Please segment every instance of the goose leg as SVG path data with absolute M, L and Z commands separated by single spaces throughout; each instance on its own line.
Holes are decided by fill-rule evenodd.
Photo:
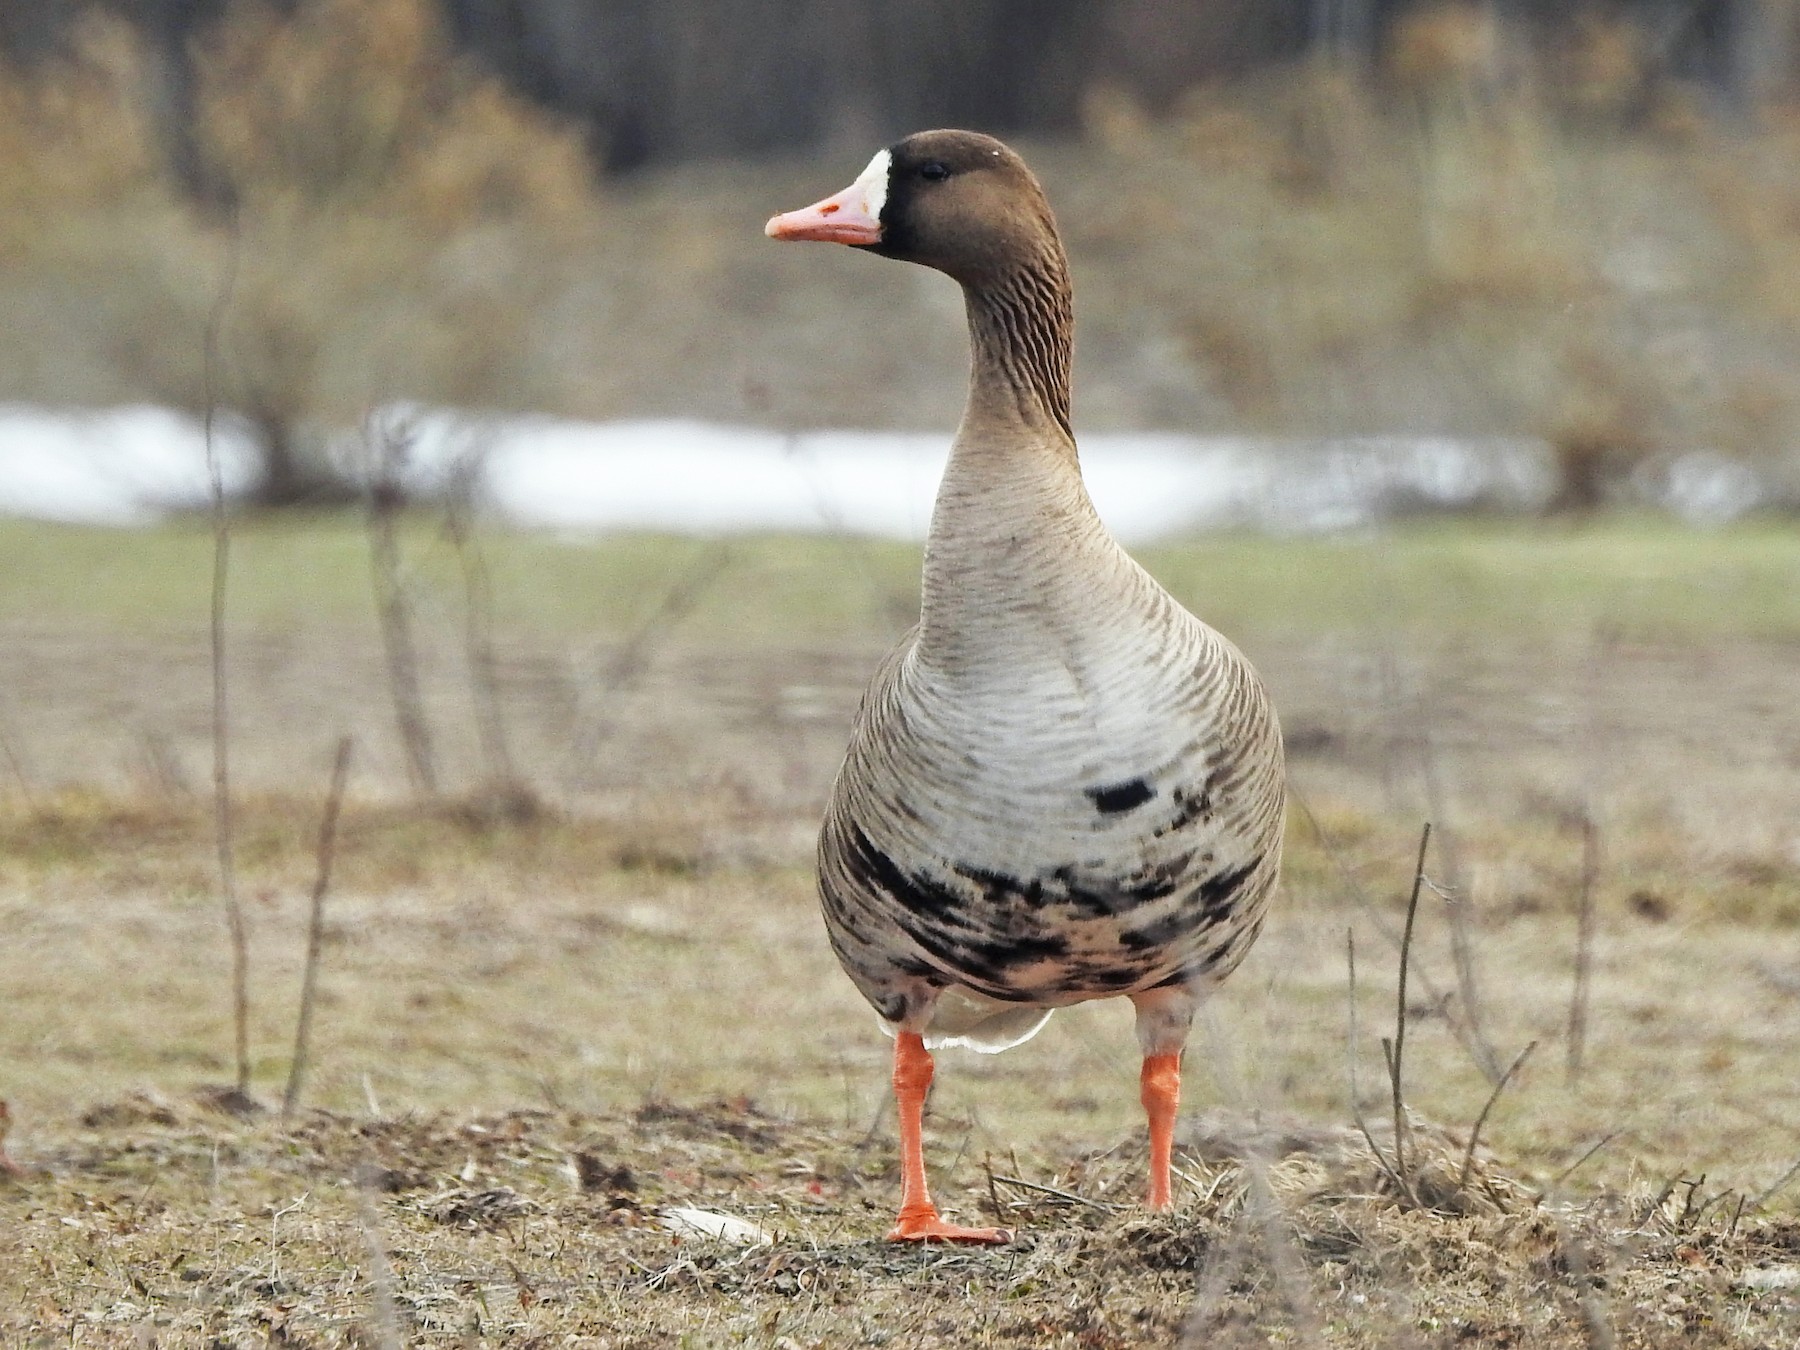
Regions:
M 1141 1076 L 1141 1098 L 1148 1120 L 1150 1155 L 1147 1206 L 1155 1211 L 1172 1209 L 1171 1161 L 1174 1126 L 1178 1110 L 1180 1084 L 1179 1053 L 1164 1053 L 1145 1056 Z
M 896 1226 L 887 1234 L 889 1240 L 1001 1243 L 1011 1241 L 1011 1233 L 1005 1229 L 964 1227 L 942 1221 L 928 1193 L 922 1146 L 922 1117 L 925 1098 L 934 1073 L 933 1060 L 917 1033 L 901 1032 L 896 1036 L 893 1083 L 897 1106 L 902 1168 L 902 1202 Z
M 1172 1208 L 1171 1164 L 1174 1128 L 1179 1107 L 1181 1055 L 1199 1000 L 1185 984 L 1165 985 L 1131 996 L 1136 1012 L 1136 1029 L 1143 1055 L 1140 1099 L 1147 1115 L 1150 1149 L 1147 1206 L 1155 1211 Z

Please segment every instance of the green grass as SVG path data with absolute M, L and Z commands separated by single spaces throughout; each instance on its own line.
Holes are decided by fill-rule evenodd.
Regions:
M 1659 519 L 1626 517 L 1579 525 L 1526 522 L 1431 522 L 1357 535 L 1286 538 L 1222 534 L 1138 550 L 1142 561 L 1195 610 L 1232 635 L 1359 632 L 1377 625 L 1394 633 L 1589 634 L 1598 629 L 1633 639 L 1689 639 L 1726 634 L 1763 638 L 1800 636 L 1800 533 L 1778 520 L 1701 533 Z M 579 539 L 493 529 L 482 536 L 500 613 L 509 629 L 549 633 L 627 631 L 654 619 L 669 592 L 716 570 L 683 620 L 695 634 L 723 642 L 791 644 L 882 638 L 903 630 L 915 601 L 919 551 L 910 545 L 854 539 L 763 535 L 716 542 L 638 533 Z M 204 625 L 211 563 L 211 534 L 194 520 L 132 532 L 11 521 L 0 523 L 0 622 L 85 622 L 141 631 Z M 229 611 L 234 623 L 265 629 L 371 621 L 368 545 L 359 519 L 329 516 L 239 523 L 234 534 Z M 461 601 L 455 554 L 431 522 L 419 518 L 406 530 L 407 570 L 423 596 L 454 606 Z

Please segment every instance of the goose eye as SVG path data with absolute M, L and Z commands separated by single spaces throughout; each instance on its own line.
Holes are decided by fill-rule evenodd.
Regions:
M 952 172 L 944 163 L 933 161 L 920 166 L 919 173 L 922 178 L 931 181 L 940 181 L 948 178 Z

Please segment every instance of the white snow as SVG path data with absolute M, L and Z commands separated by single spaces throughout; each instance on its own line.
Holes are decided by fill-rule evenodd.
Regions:
M 207 500 L 209 472 L 200 422 L 172 410 L 151 406 L 72 411 L 0 404 L 0 513 L 63 521 L 123 525 L 147 523 L 169 509 Z M 250 447 L 235 419 L 219 419 L 214 439 L 228 492 L 246 482 Z
M 486 510 L 520 525 L 583 531 L 645 529 L 707 534 L 754 531 L 845 532 L 917 540 L 925 535 L 950 436 L 844 430 L 797 434 L 688 421 L 583 422 L 534 416 L 483 416 L 450 410 L 393 407 L 370 419 L 372 433 L 401 437 L 408 448 L 399 477 L 427 494 L 465 473 Z M 1128 543 L 1230 526 L 1282 531 L 1350 528 L 1406 511 L 1483 505 L 1501 511 L 1538 510 L 1555 487 L 1548 454 L 1534 441 L 1393 437 L 1311 442 L 1153 434 L 1086 434 L 1079 439 L 1088 487 L 1105 521 Z M 208 500 L 207 450 L 199 419 L 154 406 L 71 412 L 0 404 L 0 514 L 132 526 Z M 1710 462 L 1685 462 L 1661 484 L 1669 508 L 1695 519 L 1719 520 L 1755 506 L 1758 493 L 1740 469 L 1735 477 Z M 228 491 L 246 486 L 255 460 L 243 426 L 222 416 L 213 441 Z M 347 473 L 367 473 L 369 435 L 334 437 L 330 452 Z

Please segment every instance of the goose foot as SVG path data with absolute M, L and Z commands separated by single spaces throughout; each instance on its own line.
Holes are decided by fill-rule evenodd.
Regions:
M 896 1225 L 887 1236 L 890 1241 L 937 1241 L 997 1244 L 1011 1241 L 1011 1231 L 998 1228 L 970 1228 L 943 1221 L 928 1194 L 922 1150 L 922 1111 L 934 1071 L 933 1060 L 917 1033 L 901 1032 L 896 1035 L 893 1083 L 897 1103 L 902 1165 L 902 1201 Z
M 1004 1244 L 1010 1242 L 1013 1236 L 1011 1230 L 993 1227 L 967 1227 L 944 1221 L 934 1210 L 923 1214 L 902 1215 L 896 1225 L 886 1236 L 889 1241 L 930 1242 L 934 1241 L 991 1244 Z

